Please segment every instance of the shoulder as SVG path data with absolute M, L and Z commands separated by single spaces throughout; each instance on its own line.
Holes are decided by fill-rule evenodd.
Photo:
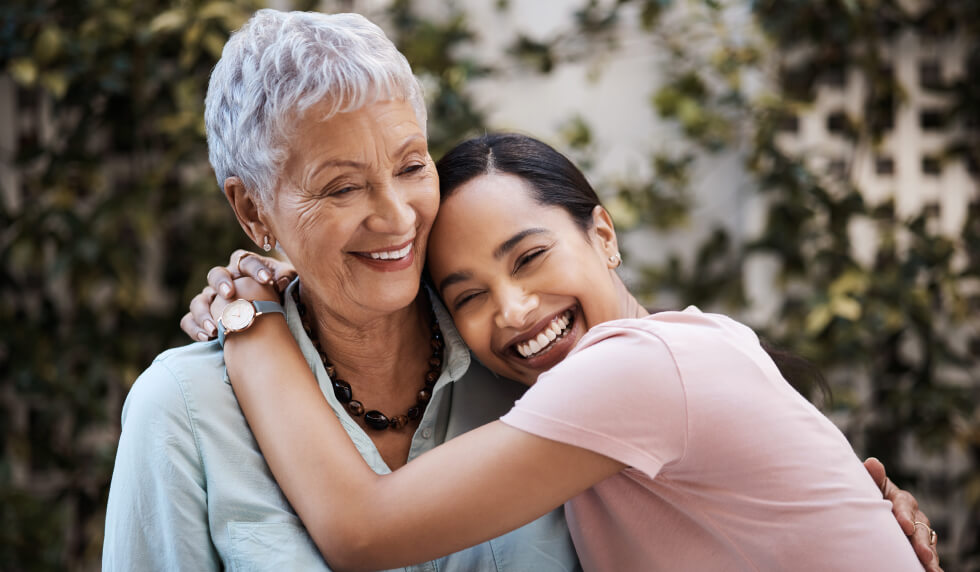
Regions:
M 188 403 L 191 393 L 218 391 L 231 393 L 230 385 L 225 383 L 223 354 L 217 342 L 199 342 L 165 351 L 156 357 L 149 367 L 136 379 L 126 398 L 122 414 L 124 429 L 130 424 L 145 425 L 167 419 L 174 421 L 186 419 L 188 415 Z
M 611 321 L 592 328 L 575 350 L 582 351 L 591 346 L 600 345 L 613 349 L 619 347 L 635 349 L 640 346 L 651 348 L 659 347 L 667 351 L 659 354 L 659 359 L 668 357 L 676 363 L 685 361 L 688 356 L 704 357 L 709 356 L 720 357 L 733 350 L 741 354 L 763 352 L 758 335 L 749 327 L 725 315 L 703 312 L 692 306 L 682 311 L 659 312 L 643 318 Z M 650 361 L 656 354 L 646 355 L 633 353 L 629 363 L 650 365 Z

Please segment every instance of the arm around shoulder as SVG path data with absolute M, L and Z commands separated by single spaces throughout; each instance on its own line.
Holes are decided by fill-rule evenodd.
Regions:
M 164 360 L 157 359 L 135 382 L 125 402 L 122 417 L 122 427 L 109 494 L 103 552 L 103 570 L 168 569 L 217 570 L 219 564 L 210 539 L 204 471 L 179 378 Z

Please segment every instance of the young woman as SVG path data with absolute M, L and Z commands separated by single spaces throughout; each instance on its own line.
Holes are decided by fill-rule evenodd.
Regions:
M 439 161 L 442 201 L 428 250 L 429 277 L 468 346 L 481 361 L 499 374 L 533 386 L 504 418 L 455 438 L 388 475 L 378 475 L 363 461 L 326 403 L 283 319 L 275 313 L 225 340 L 225 360 L 236 395 L 274 475 L 331 566 L 340 569 L 378 569 L 427 560 L 512 530 L 563 503 L 580 559 L 587 570 L 764 570 L 809 569 L 922 570 L 915 554 L 879 491 L 840 431 L 788 384 L 750 329 L 726 317 L 691 309 L 647 315 L 614 272 L 620 261 L 613 224 L 582 174 L 564 157 L 543 143 L 518 135 L 498 135 L 465 142 Z M 235 285 L 242 297 L 275 300 L 275 291 L 242 278 Z M 212 309 L 216 316 L 227 301 L 217 298 Z

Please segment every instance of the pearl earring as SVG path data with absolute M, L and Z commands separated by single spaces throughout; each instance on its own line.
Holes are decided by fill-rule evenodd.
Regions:
M 612 266 L 612 268 L 617 268 L 621 265 L 622 261 L 621 254 L 617 252 L 613 255 L 608 257 L 608 261 Z
M 264 239 L 264 243 L 262 247 L 265 252 L 269 252 L 272 248 L 272 246 L 270 243 L 269 236 L 265 234 Z

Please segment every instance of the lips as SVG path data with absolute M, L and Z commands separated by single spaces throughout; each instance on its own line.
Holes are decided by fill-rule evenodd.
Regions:
M 374 260 L 397 260 L 403 258 L 408 255 L 412 248 L 413 244 L 414 243 L 410 242 L 402 248 L 392 250 L 369 252 L 371 253 L 364 253 Z
M 370 251 L 350 252 L 358 261 L 375 270 L 385 272 L 399 271 L 412 267 L 415 259 L 414 238 L 401 244 L 385 247 Z

